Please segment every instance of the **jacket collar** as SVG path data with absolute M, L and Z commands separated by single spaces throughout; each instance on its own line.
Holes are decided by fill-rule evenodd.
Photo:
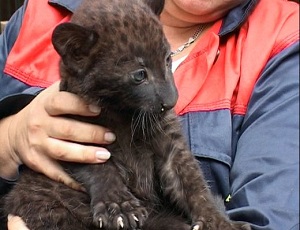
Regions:
M 248 17 L 249 15 L 255 7 L 258 2 L 258 0 L 246 0 L 245 2 L 232 9 L 225 17 L 222 24 L 221 28 L 219 32 L 219 36 L 224 36 L 234 31 L 240 27 Z
M 224 19 L 219 34 L 221 37 L 226 35 L 234 31 L 240 27 L 247 18 L 251 12 L 255 7 L 256 3 L 257 4 L 258 0 L 245 0 L 244 3 L 243 3 L 236 7 L 231 10 Z M 83 0 L 48 0 L 49 4 L 56 5 L 63 7 L 71 12 L 74 12 L 77 7 L 79 6 L 82 1 Z
M 83 1 L 81 0 L 48 0 L 48 3 L 52 5 L 57 5 L 63 7 L 73 13 L 80 4 Z

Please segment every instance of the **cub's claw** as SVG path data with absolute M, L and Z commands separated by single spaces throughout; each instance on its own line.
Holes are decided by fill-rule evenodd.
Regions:
M 141 229 L 144 223 L 147 218 L 148 214 L 147 210 L 143 207 L 137 199 L 132 199 L 122 202 L 118 203 L 106 201 L 107 202 L 100 201 L 94 205 L 93 210 L 93 221 L 95 225 L 101 230 L 106 229 L 113 229 L 117 230 L 128 229 Z
M 133 219 L 137 222 L 139 222 L 139 219 L 133 214 L 132 213 Z
M 192 228 L 192 230 L 200 230 L 200 226 L 198 225 L 194 225 Z
M 203 221 L 199 221 L 195 223 L 192 225 L 192 226 L 191 230 L 203 230 L 204 229 L 204 225 Z
M 101 229 L 103 226 L 103 222 L 102 218 L 99 218 L 99 228 Z
M 117 222 L 118 226 L 122 228 L 124 228 L 124 224 L 123 219 L 122 217 L 118 217 Z

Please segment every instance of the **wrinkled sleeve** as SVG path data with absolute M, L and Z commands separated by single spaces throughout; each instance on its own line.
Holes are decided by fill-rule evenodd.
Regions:
M 0 35 L 0 103 L 5 100 L 11 96 L 16 97 L 15 95 L 22 94 L 22 93 L 26 94 L 35 94 L 41 90 L 35 87 L 31 89 L 31 87 L 16 79 L 12 76 L 5 74 L 3 70 L 5 66 L 7 58 L 18 36 L 21 27 L 24 14 L 25 10 L 26 10 L 27 0 L 25 0 L 24 5 L 17 10 L 6 25 L 4 31 Z M 7 106 L 5 107 L 0 107 L 0 114 L 4 110 L 8 110 Z M 18 97 L 18 101 L 16 103 L 22 101 L 21 97 Z M 14 107 L 14 103 L 11 103 L 11 107 Z
M 299 42 L 284 50 L 271 59 L 262 74 L 256 85 L 249 104 L 247 113 L 244 119 L 236 150 L 234 161 L 230 173 L 230 177 L 232 197 L 227 207 L 231 219 L 249 222 L 254 230 L 299 230 Z
M 22 24 L 23 15 L 26 8 L 27 0 L 25 2 L 23 6 L 15 12 L 5 27 L 4 31 L 0 35 L 0 119 L 4 117 L 8 116 L 17 112 L 26 106 L 42 89 L 37 87 L 30 87 L 27 85 L 4 73 L 3 71 L 8 55 L 14 44 L 16 40 Z M 14 181 L 8 181 L 0 177 L 0 195 L 6 192 Z
M 5 66 L 6 60 L 18 36 L 20 29 L 22 25 L 23 16 L 26 9 L 27 0 L 25 0 L 24 5 L 17 10 L 11 18 L 5 27 L 4 31 L 0 35 L 0 119 L 6 116 L 13 114 L 17 112 L 29 103 L 35 95 L 41 91 L 42 89 L 38 87 L 31 87 L 16 79 L 12 76 L 5 74 L 3 70 Z

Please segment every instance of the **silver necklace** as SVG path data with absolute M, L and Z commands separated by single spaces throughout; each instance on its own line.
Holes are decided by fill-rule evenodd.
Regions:
M 192 37 L 189 38 L 187 42 L 186 42 L 181 46 L 176 49 L 177 50 L 171 51 L 171 57 L 172 57 L 180 53 L 188 47 L 193 43 L 194 43 L 197 38 L 198 38 L 205 28 L 206 26 L 206 24 L 201 24 L 195 32 Z

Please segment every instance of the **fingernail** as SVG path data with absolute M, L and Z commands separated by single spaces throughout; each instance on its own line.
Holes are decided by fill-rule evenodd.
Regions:
M 105 160 L 109 159 L 111 155 L 110 152 L 106 151 L 104 151 L 100 150 L 96 152 L 96 155 L 97 159 L 101 160 Z
M 104 140 L 108 142 L 112 142 L 116 140 L 116 137 L 114 133 L 110 132 L 106 132 L 104 135 Z
M 7 220 L 11 220 L 13 217 L 13 215 L 9 214 L 7 218 L 9 219 Z
M 88 107 L 91 112 L 97 114 L 99 114 L 101 109 L 100 107 L 92 104 L 91 103 Z

